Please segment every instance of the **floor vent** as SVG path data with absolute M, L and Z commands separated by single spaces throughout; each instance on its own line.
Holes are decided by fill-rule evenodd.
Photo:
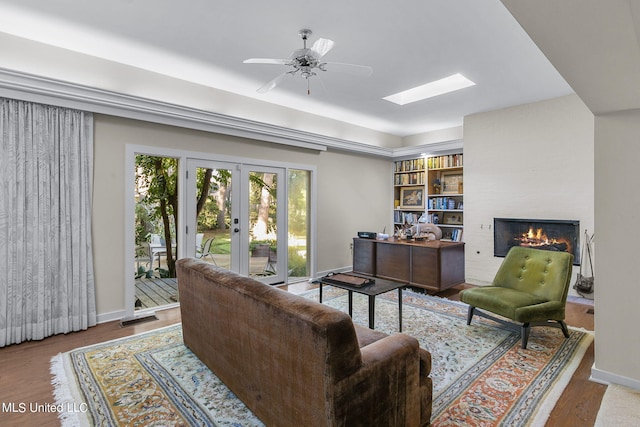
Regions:
M 123 327 L 130 326 L 136 324 L 152 321 L 158 320 L 157 316 L 154 314 L 155 315 L 151 315 L 143 317 L 127 320 L 123 320 L 120 322 L 120 326 Z

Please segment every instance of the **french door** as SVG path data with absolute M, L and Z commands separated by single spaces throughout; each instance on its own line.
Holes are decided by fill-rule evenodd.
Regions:
M 282 283 L 286 280 L 287 264 L 286 187 L 286 169 L 239 163 L 192 159 L 188 159 L 186 175 L 186 216 L 185 225 L 186 247 L 185 256 L 194 256 L 217 266 L 249 276 L 270 284 Z

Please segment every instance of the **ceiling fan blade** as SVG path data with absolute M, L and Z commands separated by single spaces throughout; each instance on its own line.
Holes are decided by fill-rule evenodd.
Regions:
M 257 90 L 258 93 L 265 93 L 275 88 L 275 87 L 279 85 L 286 76 L 290 75 L 290 72 L 286 72 L 279 75 L 259 88 Z
M 323 64 L 322 69 L 326 71 L 330 71 L 341 72 L 359 76 L 363 76 L 367 77 L 373 74 L 372 67 L 368 66 L 343 63 L 328 62 Z
M 320 92 L 325 95 L 328 95 L 329 93 L 329 92 L 324 84 L 323 80 L 322 80 L 320 75 L 316 75 L 314 80 L 318 82 L 321 89 L 321 91 Z M 310 94 L 309 92 L 308 90 L 308 94 Z
M 286 65 L 289 60 L 287 59 L 264 58 L 263 58 L 251 58 L 243 61 L 243 63 L 252 63 L 269 64 Z
M 318 56 L 320 58 L 327 54 L 334 46 L 336 44 L 332 40 L 320 38 L 316 40 L 311 48 L 311 50 L 315 52 Z

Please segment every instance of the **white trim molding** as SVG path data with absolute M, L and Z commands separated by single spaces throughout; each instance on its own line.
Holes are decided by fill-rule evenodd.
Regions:
M 463 141 L 459 140 L 410 147 L 390 148 L 377 146 L 284 127 L 145 98 L 123 94 L 91 87 L 6 69 L 0 68 L 0 96 L 28 101 L 60 106 L 122 117 L 252 139 L 319 151 L 330 149 L 352 152 L 391 159 L 416 155 L 426 152 L 430 154 L 446 150 L 461 149 Z
M 635 379 L 623 376 L 606 371 L 596 368 L 594 363 L 591 370 L 591 375 L 589 379 L 594 382 L 606 385 L 615 384 L 621 385 L 630 388 L 637 390 L 640 390 L 640 380 Z

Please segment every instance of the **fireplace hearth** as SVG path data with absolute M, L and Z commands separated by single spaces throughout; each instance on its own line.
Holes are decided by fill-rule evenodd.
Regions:
M 574 255 L 574 265 L 580 265 L 579 234 L 579 220 L 551 220 L 529 219 L 499 218 L 494 218 L 494 257 L 504 257 L 512 246 L 530 247 L 545 250 L 570 252 Z

